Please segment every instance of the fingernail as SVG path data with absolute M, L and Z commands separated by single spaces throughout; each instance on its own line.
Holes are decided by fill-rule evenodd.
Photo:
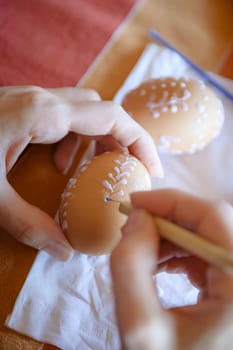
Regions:
M 128 234 L 134 231 L 138 230 L 143 229 L 145 221 L 145 214 L 144 210 L 139 209 L 135 209 L 129 216 L 127 221 L 125 225 L 122 228 L 123 235 L 124 234 Z
M 74 252 L 72 248 L 68 243 L 62 242 L 50 242 L 48 245 L 43 248 L 43 250 L 54 257 L 59 259 L 60 260 L 67 261 L 71 259 L 73 255 L 73 251 Z

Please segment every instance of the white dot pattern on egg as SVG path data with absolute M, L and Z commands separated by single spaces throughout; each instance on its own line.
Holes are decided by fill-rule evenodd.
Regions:
M 114 200 L 117 196 L 123 197 L 125 193 L 122 187 L 119 191 L 119 186 L 124 186 L 128 184 L 128 179 L 131 175 L 137 165 L 137 159 L 131 156 L 129 157 L 126 153 L 125 155 L 125 159 L 123 160 L 117 159 L 114 161 L 117 165 L 118 166 L 114 166 L 113 171 L 107 174 L 107 178 L 102 181 L 102 184 L 105 188 L 108 191 L 106 196 L 104 197 L 104 201 Z
M 176 137 L 167 135 L 162 135 L 160 138 L 160 142 L 158 146 L 159 149 L 162 150 L 168 150 L 171 146 L 173 144 L 178 144 L 182 141 L 180 137 Z
M 150 133 L 155 143 L 161 149 L 167 150 L 167 153 L 177 154 L 186 153 L 192 154 L 198 150 L 203 149 L 203 145 L 208 143 L 220 133 L 224 118 L 224 112 L 215 93 L 201 80 L 190 78 L 184 78 L 164 77 L 159 79 L 154 79 L 146 81 L 127 94 L 122 104 L 126 111 L 130 111 L 132 117 Z M 181 137 L 181 143 L 173 142 Z M 201 146 L 199 144 L 201 139 Z
M 185 80 L 177 79 L 176 81 L 166 82 L 165 83 L 165 79 L 160 79 L 160 85 L 157 86 L 157 88 L 161 87 L 162 91 L 162 96 L 154 93 L 155 85 L 152 85 L 150 89 L 152 91 L 146 91 L 145 87 L 140 90 L 139 95 L 143 97 L 148 94 L 148 98 L 149 102 L 146 105 L 150 111 L 152 116 L 156 119 L 158 118 L 170 110 L 172 114 L 174 114 L 180 111 L 187 112 L 189 111 L 189 107 L 188 102 L 192 95 L 190 91 L 188 90 L 187 85 L 189 80 Z M 179 90 L 179 97 L 177 93 L 178 88 Z M 201 88 L 204 83 L 200 83 Z
M 127 186 L 128 182 L 128 178 L 132 175 L 138 163 L 137 159 L 131 155 L 127 153 L 121 153 L 121 156 L 124 155 L 124 157 L 120 159 L 115 159 L 114 162 L 116 164 L 112 169 L 112 171 L 107 174 L 106 179 L 103 180 L 102 183 L 103 188 L 108 192 L 103 197 L 103 201 L 107 202 L 111 200 L 114 200 L 119 197 L 123 197 L 125 194 L 124 190 L 121 186 Z M 63 219 L 68 215 L 65 209 L 68 205 L 69 197 L 73 196 L 71 192 L 77 185 L 78 176 L 75 178 L 70 178 L 67 184 L 65 191 L 61 194 L 62 204 L 61 210 L 63 213 Z M 88 170 L 88 168 L 92 161 L 87 161 L 80 167 L 79 172 L 83 173 Z M 68 227 L 68 224 L 66 220 L 63 220 L 63 228 L 65 231 Z M 109 151 L 105 153 L 110 153 Z M 92 158 L 96 159 L 97 157 Z

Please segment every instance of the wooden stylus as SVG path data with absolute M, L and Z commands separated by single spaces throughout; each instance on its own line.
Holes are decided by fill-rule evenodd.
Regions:
M 218 267 L 226 272 L 233 274 L 233 252 L 228 251 L 224 248 L 213 243 L 200 236 L 169 221 L 159 217 L 153 216 L 154 222 L 158 230 L 160 235 L 164 238 L 180 247 L 201 258 L 209 263 Z M 131 213 L 134 208 L 130 203 L 126 202 L 121 202 L 119 207 L 119 211 L 127 216 Z

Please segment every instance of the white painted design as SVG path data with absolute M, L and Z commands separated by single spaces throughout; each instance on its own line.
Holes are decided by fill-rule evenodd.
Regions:
M 185 88 L 187 86 L 185 82 L 181 82 L 180 84 L 181 88 Z
M 130 173 L 125 171 L 125 172 L 120 173 L 119 176 L 122 177 L 126 177 L 124 176 L 129 177 L 130 177 Z
M 102 185 L 107 189 L 111 191 L 113 191 L 113 188 L 109 181 L 105 180 L 102 182 Z
M 108 176 L 111 180 L 114 180 L 114 177 L 112 173 L 109 173 Z
M 65 231 L 68 229 L 68 224 L 67 220 L 64 220 L 62 223 L 62 230 Z
M 87 171 L 85 170 L 89 167 L 87 166 L 92 162 L 89 160 L 84 163 L 78 168 L 78 172 L 77 173 L 81 172 L 79 173 L 81 173 L 85 171 Z
M 170 105 L 173 105 L 177 104 L 178 100 L 177 95 L 175 94 L 173 94 L 169 101 L 170 103 Z
M 87 165 L 83 165 L 79 170 L 80 172 L 84 172 L 87 168 Z
M 158 101 L 151 101 L 147 102 L 146 106 L 150 111 L 152 114 L 153 118 L 157 119 L 161 116 L 161 112 L 166 112 L 170 109 L 172 113 L 177 113 L 179 110 L 179 106 L 184 112 L 188 111 L 189 107 L 187 101 L 191 96 L 191 92 L 187 89 L 187 85 L 186 82 L 180 82 L 180 87 L 182 87 L 183 91 L 183 95 L 180 97 L 177 96 L 177 91 L 176 93 L 175 88 L 177 84 L 177 82 L 170 82 L 170 86 L 174 87 L 174 91 L 172 93 L 168 91 L 167 90 L 163 91 L 162 98 Z M 161 84 L 162 89 L 163 88 L 167 87 L 167 84 L 165 82 Z
M 181 106 L 182 104 L 182 110 L 186 112 L 187 110 L 188 112 L 189 108 L 188 104 L 183 101 L 182 102 Z
M 160 117 L 160 113 L 157 111 L 153 112 L 152 113 L 154 118 L 156 119 Z
M 111 172 L 107 174 L 107 179 L 102 180 L 102 184 L 106 191 L 107 192 L 104 198 L 105 203 L 106 202 L 119 196 L 123 197 L 125 194 L 125 190 L 121 187 L 127 186 L 129 178 L 135 169 L 137 165 L 137 159 L 127 154 L 124 154 L 124 158 L 122 159 L 118 159 L 114 162 L 119 166 L 113 168 Z
M 200 103 L 196 103 L 196 107 L 199 113 L 201 113 L 201 114 L 205 112 L 206 108 L 206 106 L 202 103 L 198 102 Z
M 198 80 L 199 84 L 201 90 L 205 90 L 206 88 L 206 86 L 203 80 Z
M 114 167 L 114 172 L 115 170 L 116 174 L 119 174 L 120 172 L 120 168 L 118 167 Z
M 172 136 L 168 135 L 162 135 L 159 140 L 160 141 L 158 147 L 161 151 L 166 151 L 170 149 L 173 143 L 174 144 L 179 144 L 181 142 L 181 138 L 179 137 Z
M 153 109 L 157 107 L 157 103 L 151 102 L 147 102 L 146 105 L 146 107 L 150 108 L 148 109 Z
M 164 106 L 161 108 L 162 112 L 167 112 L 168 110 L 168 106 L 164 105 L 166 106 Z
M 67 189 L 69 189 L 69 190 L 73 188 L 73 186 L 74 188 L 77 182 L 77 179 L 75 178 L 70 178 L 67 184 Z
M 128 182 L 127 179 L 122 179 L 120 182 L 120 184 L 125 185 L 127 185 Z
M 184 95 L 182 99 L 182 100 L 186 100 L 191 97 L 191 92 L 189 90 L 185 89 L 184 91 Z
M 143 90 L 140 90 L 139 94 L 142 96 L 144 96 L 146 94 L 146 90 L 145 89 L 141 89 Z
M 120 160 L 117 159 L 113 161 L 116 162 L 114 163 L 121 165 L 121 164 Z
M 177 105 L 172 105 L 171 107 L 171 111 L 172 113 L 176 113 L 178 110 L 178 109 Z

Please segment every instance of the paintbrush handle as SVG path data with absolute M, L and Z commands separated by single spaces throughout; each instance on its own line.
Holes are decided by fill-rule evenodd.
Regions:
M 180 247 L 201 258 L 209 263 L 214 265 L 229 273 L 229 272 L 233 274 L 233 254 L 222 247 L 217 245 L 194 233 L 169 221 L 159 217 L 153 216 L 154 222 L 157 228 L 160 235 L 164 238 Z M 130 203 L 120 203 L 119 210 L 122 214 L 129 215 L 132 211 L 134 209 Z

